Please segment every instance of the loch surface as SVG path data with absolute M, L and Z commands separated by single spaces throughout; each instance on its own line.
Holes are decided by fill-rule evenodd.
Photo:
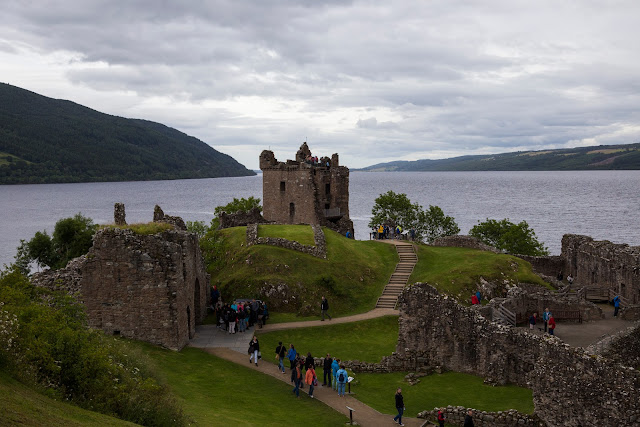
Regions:
M 453 216 L 465 235 L 479 220 L 508 218 L 515 223 L 525 219 L 553 254 L 559 254 L 562 235 L 566 233 L 585 234 L 597 239 L 640 246 L 640 171 L 556 171 L 546 172 L 352 172 L 350 176 L 350 216 L 354 222 L 356 239 L 369 239 L 368 223 L 375 197 L 389 190 L 406 193 L 411 200 L 424 206 L 439 205 L 447 215 Z M 211 222 L 215 207 L 229 202 L 234 197 L 262 197 L 262 175 L 250 177 L 163 181 L 0 186 L 0 265 L 12 262 L 20 239 L 30 239 L 37 231 L 46 230 L 51 233 L 57 220 L 80 212 L 98 223 L 113 223 L 113 203 L 125 203 L 128 223 L 152 221 L 154 205 L 159 204 L 167 214 L 182 216 L 184 220 Z

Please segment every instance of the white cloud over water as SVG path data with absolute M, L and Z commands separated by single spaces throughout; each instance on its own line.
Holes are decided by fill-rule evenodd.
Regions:
M 141 1 L 56 1 L 30 2 L 8 0 L 0 17 L 0 80 L 52 97 L 67 99 L 107 113 L 162 122 L 197 137 L 254 169 L 261 149 L 270 147 L 280 159 L 291 158 L 303 140 L 308 139 L 312 149 L 322 155 L 339 151 L 342 164 L 357 167 L 394 159 L 440 158 L 461 155 L 640 141 L 640 59 L 636 46 L 640 36 L 640 3 L 634 0 L 605 2 L 509 1 L 306 1 L 211 1 L 173 2 Z

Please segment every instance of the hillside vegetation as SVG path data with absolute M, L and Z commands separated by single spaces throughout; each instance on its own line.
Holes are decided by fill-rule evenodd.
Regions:
M 270 310 L 306 315 L 319 313 L 320 300 L 323 295 L 329 300 L 331 315 L 343 315 L 363 312 L 373 309 L 398 260 L 394 246 L 372 241 L 356 241 L 324 228 L 329 259 L 322 259 L 295 251 L 267 245 L 246 246 L 246 226 L 209 232 L 201 244 L 213 283 L 219 285 L 224 300 L 239 298 L 262 298 L 268 302 Z M 309 244 L 310 226 L 293 225 L 289 226 L 260 226 L 260 235 L 279 236 Z
M 640 169 L 640 143 L 630 144 L 584 147 L 539 151 L 533 151 L 497 154 L 493 155 L 476 155 L 434 160 L 398 161 L 378 164 L 361 169 L 363 171 L 535 171 L 558 170 L 636 170 Z
M 124 118 L 101 113 L 69 101 L 53 99 L 6 84 L 0 84 L 0 184 L 149 180 L 203 178 L 256 175 L 228 155 L 220 153 L 202 141 L 159 123 L 142 120 Z

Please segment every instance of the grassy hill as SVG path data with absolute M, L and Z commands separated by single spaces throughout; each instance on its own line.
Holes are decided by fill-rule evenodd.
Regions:
M 266 245 L 246 246 L 246 226 L 216 231 L 218 239 L 214 249 L 205 242 L 203 249 L 213 283 L 219 285 L 224 301 L 239 298 L 260 298 L 267 301 L 275 321 L 304 320 L 305 316 L 318 317 L 320 296 L 325 295 L 330 302 L 330 313 L 337 316 L 356 314 L 373 309 L 398 261 L 398 257 L 394 246 L 376 241 L 358 241 L 346 238 L 328 229 L 324 229 L 328 250 L 328 259 L 324 260 L 295 251 Z M 541 278 L 533 273 L 529 263 L 513 256 L 463 248 L 434 247 L 417 245 L 418 262 L 408 283 L 427 282 L 466 304 L 481 277 L 488 281 L 516 283 L 523 282 L 547 286 Z M 259 236 L 281 237 L 312 245 L 313 237 L 310 226 L 294 225 L 260 225 Z
M 373 308 L 398 261 L 398 256 L 393 246 L 372 241 L 358 241 L 350 239 L 328 229 L 324 229 L 328 251 L 328 259 L 322 259 L 295 251 L 267 245 L 246 246 L 246 227 L 224 229 L 216 233 L 220 240 L 215 252 L 203 245 L 205 259 L 216 258 L 209 265 L 212 281 L 220 286 L 223 299 L 248 298 L 258 297 L 268 301 L 270 311 L 286 312 L 305 315 L 318 314 L 321 297 L 326 296 L 330 304 L 330 314 L 335 315 L 344 315 L 368 311 Z M 277 235 L 304 243 L 312 241 L 311 227 L 302 225 L 282 226 L 260 226 L 259 235 Z
M 49 98 L 8 84 L 0 84 L 0 184 L 151 180 L 247 176 L 255 174 L 229 156 L 217 151 L 202 141 L 159 123 L 144 120 L 130 119 L 104 114 L 69 101 Z
M 640 170 L 640 143 L 633 144 L 584 147 L 539 151 L 532 151 L 485 155 L 464 156 L 446 159 L 432 160 L 425 159 L 414 161 L 397 161 L 373 165 L 359 170 L 365 171 L 527 171 L 568 170 Z

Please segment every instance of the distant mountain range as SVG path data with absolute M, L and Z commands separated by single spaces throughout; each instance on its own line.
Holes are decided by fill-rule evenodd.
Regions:
M 558 170 L 640 170 L 640 143 L 634 144 L 598 146 L 551 150 L 518 152 L 489 155 L 481 155 L 465 156 L 436 160 L 396 161 L 369 166 L 358 170 L 365 171 L 535 171 Z
M 0 84 L 0 184 L 45 183 L 152 180 L 245 176 L 256 175 L 228 155 L 220 153 L 202 141 L 159 123 L 143 120 L 123 118 L 102 113 L 69 101 L 53 99 L 7 84 Z

